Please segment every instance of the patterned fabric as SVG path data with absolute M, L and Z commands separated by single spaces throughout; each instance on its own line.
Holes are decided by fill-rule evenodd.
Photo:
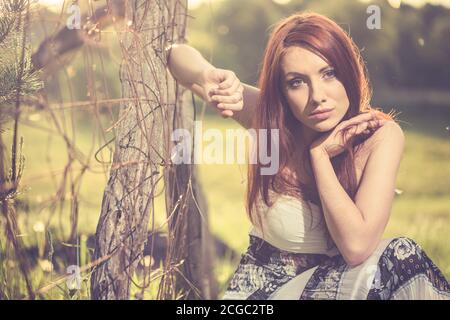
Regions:
M 260 238 L 250 235 L 250 244 L 246 252 L 242 256 L 236 271 L 232 277 L 223 299 L 238 299 L 261 300 L 270 299 L 279 292 L 281 288 L 291 280 L 306 275 L 305 270 L 313 273 L 306 279 L 303 287 L 298 287 L 297 297 L 302 300 L 315 299 L 350 299 L 354 298 L 387 300 L 392 299 L 450 299 L 450 285 L 436 266 L 428 257 L 420 246 L 412 240 L 404 237 L 396 238 L 386 242 L 387 246 L 379 248 L 379 256 L 373 255 L 372 260 L 376 259 L 373 268 L 349 267 L 341 255 L 330 257 L 326 255 L 294 253 L 281 250 L 271 245 Z M 360 290 L 364 296 L 360 297 L 351 293 L 355 291 L 353 287 L 368 285 L 367 291 Z
M 250 244 L 246 253 L 243 254 L 237 269 L 229 284 L 226 295 L 233 299 L 265 300 L 277 289 L 282 285 L 290 280 L 298 274 L 327 260 L 329 256 L 318 254 L 301 254 L 280 250 L 262 239 L 254 236 L 250 234 Z
M 423 277 L 427 279 L 431 286 L 437 293 L 442 292 L 450 296 L 450 285 L 436 265 L 431 260 L 422 249 L 414 240 L 406 238 L 397 238 L 389 244 L 380 259 L 371 290 L 368 295 L 368 299 L 387 300 L 394 298 L 396 293 L 400 292 L 402 288 L 411 284 L 416 279 Z
M 339 290 L 339 286 L 341 278 L 347 268 L 347 266 L 342 256 L 338 255 L 330 258 L 327 260 L 316 269 L 307 284 L 302 294 L 301 299 L 304 300 L 314 300 L 319 299 L 332 300 L 336 300 Z

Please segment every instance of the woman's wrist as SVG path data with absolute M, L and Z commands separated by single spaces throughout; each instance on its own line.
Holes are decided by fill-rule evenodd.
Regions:
M 323 158 L 324 157 L 329 158 L 329 156 L 327 152 L 321 147 L 317 146 L 315 147 L 311 147 L 309 151 L 310 153 L 311 160 Z
M 194 80 L 193 83 L 198 85 L 204 88 L 204 87 L 207 82 L 207 77 L 208 73 L 215 69 L 215 67 L 211 65 L 207 65 L 194 76 Z
M 206 82 L 206 76 L 205 76 L 208 69 L 206 68 L 205 68 L 196 72 L 193 78 L 193 83 L 202 87 L 204 87 L 204 86 Z

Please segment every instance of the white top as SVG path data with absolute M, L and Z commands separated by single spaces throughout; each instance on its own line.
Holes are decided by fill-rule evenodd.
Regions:
M 261 231 L 257 226 L 252 226 L 249 234 L 259 237 L 263 239 L 272 245 L 282 250 L 299 253 L 308 253 L 325 254 L 329 256 L 340 254 L 334 243 L 329 244 L 326 224 L 318 206 L 312 202 L 286 195 L 281 195 L 269 190 L 269 194 L 276 195 L 276 199 L 272 206 L 268 207 L 261 199 L 258 199 L 256 207 L 263 219 L 264 233 L 264 237 Z

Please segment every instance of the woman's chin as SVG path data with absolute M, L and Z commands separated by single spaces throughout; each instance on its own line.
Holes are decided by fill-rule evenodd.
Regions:
M 336 122 L 331 119 L 326 119 L 328 120 L 321 121 L 311 126 L 311 130 L 312 129 L 318 132 L 326 132 L 331 130 L 335 128 L 337 124 Z

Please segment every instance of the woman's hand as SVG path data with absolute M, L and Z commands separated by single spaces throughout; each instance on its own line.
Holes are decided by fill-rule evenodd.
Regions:
M 243 92 L 244 88 L 234 72 L 228 70 L 216 68 L 210 68 L 205 70 L 204 70 L 200 76 L 199 83 L 203 89 L 208 102 L 217 108 L 220 114 L 224 117 L 229 117 L 233 116 L 233 112 L 243 110 Z
M 380 119 L 377 115 L 377 111 L 372 111 L 363 113 L 340 123 L 331 131 L 321 136 L 311 144 L 310 149 L 311 154 L 316 153 L 320 153 L 329 157 L 332 158 L 338 155 L 344 151 L 345 141 L 348 141 L 352 137 L 364 133 L 369 133 L 371 128 L 372 129 L 376 130 L 390 120 Z

